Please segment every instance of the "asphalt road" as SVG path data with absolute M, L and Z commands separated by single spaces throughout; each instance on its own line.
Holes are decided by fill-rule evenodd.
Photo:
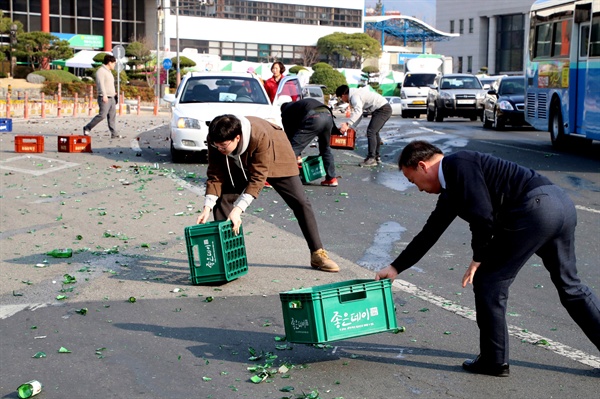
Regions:
M 243 217 L 249 264 L 249 274 L 224 285 L 190 285 L 183 228 L 195 223 L 195 212 L 201 207 L 206 165 L 192 163 L 170 164 L 167 115 L 118 118 L 124 140 L 109 140 L 103 123 L 93 137 L 93 155 L 56 152 L 56 135 L 78 134 L 88 118 L 14 122 L 13 133 L 3 133 L 0 143 L 2 177 L 0 325 L 0 397 L 15 398 L 18 384 L 36 378 L 45 385 L 40 398 L 86 397 L 111 398 L 304 398 L 317 391 L 320 398 L 511 398 L 592 397 L 598 386 L 600 354 L 567 316 L 539 259 L 532 258 L 520 273 L 511 291 L 509 321 L 511 328 L 511 376 L 508 380 L 463 373 L 460 363 L 477 353 L 478 339 L 471 289 L 461 289 L 460 280 L 469 260 L 470 233 L 465 222 L 456 221 L 419 265 L 403 273 L 393 286 L 398 326 L 406 326 L 406 333 L 373 335 L 335 342 L 323 347 L 289 343 L 283 349 L 275 338 L 285 335 L 278 293 L 292 289 L 355 279 L 371 279 L 376 269 L 388 264 L 421 228 L 437 198 L 418 191 L 405 180 L 394 164 L 405 143 L 416 138 L 431 140 L 448 152 L 464 148 L 492 153 L 541 171 L 569 192 L 578 209 L 577 252 L 580 277 L 598 293 L 600 286 L 600 144 L 563 151 L 552 150 L 547 133 L 524 129 L 499 132 L 481 129 L 481 124 L 452 118 L 440 123 L 392 117 L 383 132 L 384 167 L 368 169 L 356 166 L 365 154 L 364 121 L 356 151 L 335 151 L 339 188 L 320 187 L 317 181 L 305 187 L 314 206 L 325 246 L 343 269 L 339 274 L 325 274 L 308 268 L 308 252 L 292 214 L 274 191 L 265 189 Z M 248 367 L 265 364 L 266 360 L 249 361 L 250 349 L 276 356 L 273 365 L 287 364 L 290 370 L 255 385 Z M 42 154 L 14 154 L 14 134 L 44 134 L 47 150 Z M 70 246 L 77 253 L 65 261 L 44 256 L 47 250 Z M 76 278 L 76 284 L 66 284 L 65 273 Z M 46 358 L 32 358 L 38 352 L 46 352 Z M 72 353 L 57 353 L 62 346 Z

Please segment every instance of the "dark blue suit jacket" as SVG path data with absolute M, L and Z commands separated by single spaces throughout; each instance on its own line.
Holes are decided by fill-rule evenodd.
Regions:
M 470 151 L 460 151 L 442 158 L 442 169 L 446 185 L 439 197 L 435 208 L 421 231 L 391 264 L 400 272 L 409 268 L 418 262 L 437 241 L 450 224 L 457 216 L 468 222 L 472 233 L 473 261 L 482 262 L 489 254 L 487 250 L 494 234 L 495 229 L 501 225 L 502 215 L 519 204 L 525 193 L 539 186 L 552 184 L 547 178 L 528 168 L 487 154 Z

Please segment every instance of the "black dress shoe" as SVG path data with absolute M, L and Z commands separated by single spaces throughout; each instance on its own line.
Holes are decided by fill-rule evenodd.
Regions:
M 508 377 L 510 373 L 508 363 L 498 364 L 487 364 L 482 361 L 479 355 L 474 359 L 470 359 L 465 361 L 462 366 L 467 371 L 478 374 L 482 374 L 500 377 Z

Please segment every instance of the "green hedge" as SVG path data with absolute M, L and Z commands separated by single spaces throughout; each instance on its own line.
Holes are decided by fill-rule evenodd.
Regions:
M 71 73 L 67 71 L 63 70 L 39 70 L 39 71 L 32 72 L 37 75 L 43 76 L 46 80 L 46 82 L 63 83 L 68 83 L 81 81 L 78 77 Z

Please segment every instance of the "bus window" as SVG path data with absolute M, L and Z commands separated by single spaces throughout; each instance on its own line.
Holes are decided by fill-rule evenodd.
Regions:
M 548 24 L 543 24 L 536 27 L 536 37 L 535 57 L 550 57 L 551 53 L 551 42 L 552 34 L 551 23 L 546 23 Z
M 590 43 L 590 49 L 589 56 L 596 57 L 600 56 L 600 14 L 596 13 L 593 17 L 592 22 L 591 36 Z
M 554 24 L 554 35 L 552 57 L 568 57 L 569 55 L 570 46 L 571 24 L 571 20 L 564 20 Z
M 590 26 L 587 24 L 581 26 L 580 33 L 580 38 L 579 57 L 582 58 L 587 58 L 588 54 L 589 35 L 590 31 Z

